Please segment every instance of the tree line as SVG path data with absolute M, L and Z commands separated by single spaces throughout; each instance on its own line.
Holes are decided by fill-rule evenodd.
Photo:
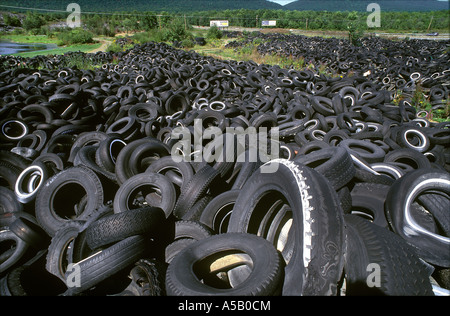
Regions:
M 368 31 L 390 30 L 407 31 L 448 30 L 449 26 L 449 10 L 440 11 L 422 12 L 381 12 L 381 27 L 374 29 L 367 26 L 367 18 L 370 12 L 345 11 L 330 12 L 324 11 L 296 11 L 261 9 L 257 10 L 239 9 L 235 10 L 199 11 L 182 14 L 166 12 L 116 12 L 109 14 L 81 14 L 81 20 L 84 28 L 98 35 L 112 36 L 116 31 L 147 31 L 158 28 L 165 28 L 176 22 L 188 26 L 192 25 L 199 26 L 210 26 L 210 20 L 229 20 L 229 26 L 244 27 L 261 27 L 262 21 L 271 20 L 276 22 L 276 27 L 282 28 L 318 30 L 346 30 L 350 27 Z M 27 30 L 36 33 L 47 33 L 50 24 L 66 19 L 69 13 L 38 13 L 29 11 L 19 20 L 16 15 L 9 12 L 3 12 L 3 23 L 12 26 L 21 26 Z

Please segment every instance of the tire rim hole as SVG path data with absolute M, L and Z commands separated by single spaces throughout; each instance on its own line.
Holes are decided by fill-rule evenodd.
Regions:
M 246 280 L 251 273 L 253 266 L 253 261 L 250 256 L 239 250 L 229 250 L 227 251 L 220 251 L 204 258 L 196 262 L 193 266 L 193 271 L 198 280 L 204 284 L 219 289 L 230 289 L 240 284 Z
M 83 213 L 86 207 L 88 196 L 86 191 L 82 185 L 77 183 L 68 183 L 60 188 L 55 194 L 52 203 L 52 211 L 57 215 L 64 219 L 73 219 Z

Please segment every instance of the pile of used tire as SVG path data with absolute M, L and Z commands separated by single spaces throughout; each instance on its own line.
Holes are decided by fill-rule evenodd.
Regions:
M 450 246 L 449 196 L 450 192 L 450 122 L 436 123 L 423 118 L 406 99 L 396 105 L 392 104 L 393 94 L 378 81 L 359 75 L 330 78 L 310 70 L 285 69 L 251 62 L 223 61 L 176 49 L 163 43 L 146 43 L 120 53 L 83 54 L 100 67 L 90 70 L 62 67 L 72 56 L 21 58 L 0 55 L 0 295 L 383 295 L 447 295 L 449 290 Z M 278 142 L 272 141 L 280 155 L 270 160 L 248 159 L 252 150 L 244 141 L 243 160 L 232 146 L 237 137 L 237 131 L 251 128 L 277 130 Z M 195 137 L 213 127 L 226 137 L 202 138 L 201 146 L 183 159 L 174 159 L 178 140 L 174 132 L 180 126 Z M 225 144 L 227 160 L 206 159 L 214 154 L 208 145 L 220 140 Z M 447 69 L 438 86 L 443 100 L 448 100 L 448 73 Z M 29 66 L 43 63 L 49 67 L 39 69 Z M 203 151 L 203 159 L 190 159 Z
M 363 74 L 369 82 L 379 83 L 381 90 L 395 91 L 399 90 L 403 92 L 403 96 L 412 97 L 418 83 L 420 83 L 420 88 L 432 94 L 437 93 L 442 94 L 440 85 L 448 83 L 450 77 L 449 64 L 449 51 L 450 41 L 432 41 L 415 39 L 399 41 L 393 41 L 377 37 L 370 37 L 361 38 L 359 46 L 350 45 L 348 39 L 313 37 L 308 37 L 300 35 L 289 35 L 276 33 L 264 34 L 260 32 L 253 32 L 244 39 L 240 39 L 228 43 L 227 47 L 236 49 L 253 43 L 258 39 L 258 52 L 263 55 L 275 55 L 297 59 L 302 58 L 306 64 L 312 65 L 317 68 L 324 64 L 330 74 L 347 76 L 354 73 Z M 442 109 L 447 105 L 442 102 L 443 97 L 431 98 L 433 109 Z

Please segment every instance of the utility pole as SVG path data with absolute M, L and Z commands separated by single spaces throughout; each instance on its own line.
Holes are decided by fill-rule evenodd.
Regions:
M 161 31 L 161 16 L 163 15 L 157 15 L 158 19 L 159 28 Z
M 432 16 L 430 20 L 429 27 L 428 25 L 427 32 L 428 32 L 431 26 L 434 16 Z

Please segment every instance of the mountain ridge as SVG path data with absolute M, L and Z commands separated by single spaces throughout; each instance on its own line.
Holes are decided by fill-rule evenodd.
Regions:
M 183 12 L 206 11 L 218 11 L 242 9 L 257 10 L 264 9 L 273 10 L 344 11 L 366 11 L 368 4 L 375 0 L 299 0 L 283 5 L 267 0 L 192 0 L 188 1 L 184 0 L 106 0 L 95 2 L 88 0 L 78 0 L 75 2 L 80 5 L 82 12 L 130 12 L 134 11 L 143 12 L 147 11 L 154 12 L 166 11 L 179 13 Z M 428 11 L 449 10 L 449 2 L 433 0 L 399 0 L 395 1 L 389 0 L 378 0 L 374 1 L 379 4 L 382 11 Z M 47 10 L 53 10 L 66 11 L 69 1 L 65 0 L 2 0 L 0 10 L 6 9 L 12 11 L 16 10 L 13 8 L 5 8 L 4 6 L 20 7 Z
M 379 0 L 375 1 L 371 0 L 321 0 L 298 0 L 282 6 L 285 10 L 307 10 L 318 11 L 326 9 L 328 11 L 344 11 L 343 8 L 347 11 L 367 11 L 367 5 L 374 2 L 380 5 L 380 9 L 383 11 L 432 11 L 449 10 L 449 2 L 433 0 L 400 0 L 395 1 L 387 0 Z

